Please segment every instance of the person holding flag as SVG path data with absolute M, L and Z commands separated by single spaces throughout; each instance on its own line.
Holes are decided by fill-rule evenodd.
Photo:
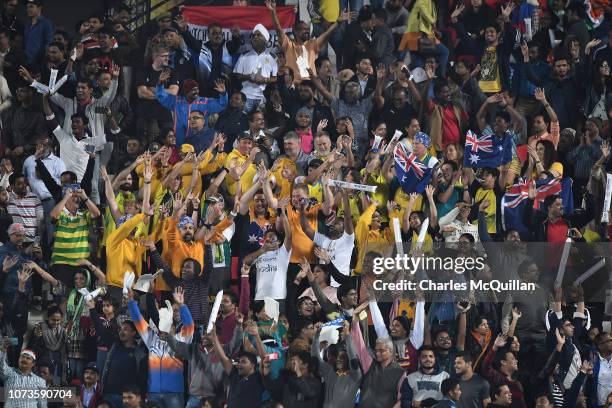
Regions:
M 520 175 L 521 164 L 517 154 L 516 143 L 518 139 L 517 135 L 523 131 L 523 119 L 519 113 L 513 108 L 507 97 L 500 93 L 489 96 L 485 101 L 479 110 L 476 117 L 478 125 L 483 136 L 493 135 L 493 144 L 498 150 L 502 152 L 500 161 L 498 165 L 511 164 L 501 169 L 504 185 L 512 184 L 516 176 Z M 487 123 L 487 112 L 492 104 L 498 105 L 500 109 L 494 114 L 494 121 L 493 125 Z M 494 167 L 485 165 L 479 167 Z
M 409 194 L 413 192 L 419 193 L 414 205 L 413 210 L 421 210 L 423 202 L 420 194 L 424 192 L 426 186 L 430 183 L 434 169 L 439 163 L 437 159 L 429 154 L 429 148 L 431 144 L 430 136 L 420 131 L 416 133 L 412 142 L 412 151 L 410 151 L 408 145 L 403 143 L 393 143 L 388 151 L 394 152 L 394 160 L 385 160 L 382 171 L 389 183 L 391 192 L 395 191 L 394 197 L 394 201 L 398 203 L 401 208 L 405 208 L 409 201 Z M 395 163 L 395 174 L 391 168 L 392 163 Z

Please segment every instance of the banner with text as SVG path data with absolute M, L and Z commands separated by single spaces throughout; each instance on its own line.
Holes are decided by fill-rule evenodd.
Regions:
M 183 17 L 188 24 L 189 29 L 193 36 L 199 40 L 208 41 L 208 27 L 211 23 L 215 22 L 220 24 L 222 28 L 224 39 L 228 40 L 231 39 L 231 28 L 238 27 L 247 41 L 254 27 L 259 23 L 263 24 L 269 31 L 270 35 L 269 47 L 278 46 L 277 34 L 274 28 L 270 12 L 266 7 L 262 6 L 236 7 L 232 6 L 186 6 L 181 8 Z M 295 21 L 296 15 L 294 6 L 287 6 L 285 7 L 277 7 L 277 13 L 281 26 L 286 34 L 290 31 Z

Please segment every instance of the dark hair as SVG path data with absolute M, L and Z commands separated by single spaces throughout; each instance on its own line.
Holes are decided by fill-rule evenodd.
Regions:
M 383 9 L 376 9 L 374 12 L 375 19 L 376 18 L 385 21 L 387 18 L 388 13 Z
M 448 87 L 448 83 L 446 81 L 439 79 L 434 82 L 434 86 L 433 88 L 435 97 L 438 98 L 443 87 Z
M 58 313 L 62 316 L 64 316 L 64 314 L 61 309 L 57 306 L 51 306 L 47 308 L 47 317 L 49 317 L 54 314 Z
M 467 233 L 462 233 L 459 238 L 465 237 L 469 242 L 474 243 L 475 243 L 475 239 L 473 235 L 470 233 L 465 232 Z
M 544 201 L 544 208 L 547 208 L 551 206 L 556 200 L 561 198 L 561 196 L 556 194 L 552 194 L 554 195 L 547 196 Z
M 130 326 L 131 330 L 136 333 L 137 333 L 137 330 L 135 324 L 132 320 L 124 320 L 122 323 L 122 325 L 126 325 Z
M 242 101 L 242 102 L 246 102 L 247 98 L 245 94 L 243 92 L 236 90 L 232 92 L 232 96 L 233 95 L 237 93 L 240 94 Z
M 294 333 L 298 334 L 304 329 L 309 326 L 313 324 L 313 322 L 311 319 L 304 317 L 299 317 L 295 320 L 294 327 L 295 325 L 294 332 Z
M 253 122 L 254 118 L 255 115 L 258 114 L 264 115 L 264 113 L 261 109 L 257 108 L 255 108 L 248 112 L 247 117 L 249 122 Z
M 520 277 L 524 276 L 525 273 L 530 265 L 535 264 L 536 264 L 534 260 L 530 258 L 526 259 L 520 263 L 517 269 L 518 276 Z
M 85 114 L 81 113 L 73 113 L 75 114 L 71 115 L 71 120 L 77 119 L 81 119 L 86 127 L 89 123 L 89 120 Z
M 9 183 L 10 185 L 14 185 L 19 178 L 25 178 L 27 177 L 23 174 L 18 172 L 13 172 L 9 177 Z
M 569 58 L 567 53 L 563 50 L 559 50 L 561 51 L 555 52 L 553 58 L 554 59 L 553 66 L 556 62 L 564 60 L 569 63 L 570 58 Z
M 449 392 L 453 391 L 459 384 L 459 382 L 457 378 L 450 377 L 442 381 L 441 386 L 441 393 L 445 396 L 447 396 Z
M 419 348 L 418 353 L 419 358 L 423 352 L 426 351 L 430 351 L 434 353 L 435 356 L 435 349 L 433 346 L 429 345 L 423 345 Z
M 187 262 L 192 262 L 194 265 L 194 272 L 195 276 L 199 276 L 201 272 L 202 271 L 200 262 L 197 260 L 193 258 L 187 258 L 183 260 L 182 265 L 183 265 Z
M 218 22 L 213 22 L 208 25 L 208 29 L 209 31 L 213 28 L 222 28 L 221 24 Z
M 509 113 L 505 110 L 499 110 L 495 113 L 494 117 L 496 118 L 500 118 L 504 120 L 508 123 L 512 122 L 511 121 L 511 117 Z
M 139 396 L 141 396 L 141 391 L 139 386 L 135 384 L 130 384 L 123 387 L 122 392 L 123 393 L 130 393 Z
M 328 56 L 319 56 L 315 61 L 315 67 L 317 70 L 321 67 L 323 62 L 327 61 L 331 61 L 330 60 Z
M 571 2 L 566 8 L 566 12 L 570 11 L 576 14 L 578 18 L 583 19 L 585 16 L 585 10 L 584 5 L 583 3 L 575 2 Z
M 470 363 L 470 365 L 473 361 L 473 357 L 471 353 L 466 351 L 461 351 L 456 354 L 456 358 L 462 358 L 466 363 Z
M 444 165 L 449 164 L 447 165 L 451 166 L 453 172 L 454 172 L 458 171 L 459 167 L 457 163 L 453 161 L 446 161 L 442 164 Z
M 299 351 L 295 353 L 294 352 L 293 356 L 299 358 L 303 363 L 307 364 L 309 373 L 313 373 L 313 359 L 308 351 Z
M 548 402 L 550 403 L 554 403 L 554 401 L 550 393 L 546 392 L 540 392 L 536 394 L 534 398 L 534 402 L 539 398 L 543 397 L 547 398 Z
M 118 301 L 107 293 L 101 297 L 102 302 L 106 302 L 110 304 L 111 304 L 115 311 L 116 312 L 117 312 L 120 306 Z
M 238 358 L 245 357 L 255 366 L 257 366 L 257 358 L 255 354 L 246 351 L 242 351 L 238 354 Z
M 482 322 L 484 320 L 488 322 L 489 320 L 487 316 L 483 315 L 478 315 L 474 320 L 472 323 L 472 328 L 477 328 Z
M 238 296 L 232 291 L 228 291 L 226 292 L 224 291 L 223 295 L 227 295 L 229 297 L 232 304 L 237 305 L 238 303 Z
M 73 172 L 68 170 L 63 172 L 60 175 L 60 177 L 64 175 L 69 175 L 71 180 L 70 179 L 71 183 L 76 183 L 78 179 L 77 175 Z
M 52 41 L 54 42 L 50 42 L 47 46 L 47 48 L 52 47 L 56 47 L 63 53 L 67 52 L 66 51 L 63 43 L 58 42 L 56 41 Z
M 544 149 L 543 166 L 546 169 L 550 168 L 551 165 L 555 162 L 557 158 L 556 151 L 554 145 L 551 141 L 547 140 L 539 140 L 536 145 L 539 144 L 543 145 Z
M 337 295 L 338 299 L 342 301 L 342 298 L 346 297 L 349 291 L 356 288 L 354 286 L 350 284 L 345 283 L 340 285 L 337 289 Z
M 508 384 L 502 383 L 497 384 L 493 383 L 490 391 L 491 393 L 490 395 L 494 401 L 496 396 L 500 395 L 501 389 L 501 387 L 506 386 L 508 387 Z
M 483 175 L 485 175 L 487 174 L 492 176 L 497 179 L 499 176 L 499 170 L 496 168 L 484 168 L 483 171 Z
M 81 83 L 85 84 L 88 88 L 92 89 L 94 88 L 93 83 L 90 79 L 84 78 L 80 78 L 79 80 L 78 78 L 77 84 Z

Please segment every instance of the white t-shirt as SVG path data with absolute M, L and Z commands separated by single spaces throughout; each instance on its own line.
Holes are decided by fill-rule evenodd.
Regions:
M 254 50 L 252 50 L 240 56 L 234 69 L 234 73 L 246 75 L 258 74 L 265 78 L 275 77 L 277 74 L 278 67 L 274 57 L 265 49 L 261 54 L 257 54 Z M 248 99 L 262 99 L 266 84 L 257 84 L 250 81 L 242 81 L 242 91 Z
M 94 145 L 95 143 L 93 138 L 89 137 L 79 140 L 72 134 L 68 134 L 58 125 L 53 132 L 59 142 L 60 150 L 60 158 L 64 161 L 67 170 L 74 172 L 77 176 L 77 180 L 80 182 L 85 172 L 89 158 L 89 154 L 85 150 L 85 145 Z
M 291 250 L 287 251 L 285 245 L 281 245 L 278 250 L 266 252 L 259 256 L 256 260 L 257 280 L 255 300 L 263 300 L 267 297 L 277 300 L 282 300 L 286 298 L 286 281 L 287 271 L 291 254 Z
M 314 242 L 315 244 L 328 252 L 331 258 L 331 261 L 338 271 L 347 276 L 350 274 L 350 266 L 351 256 L 353 251 L 355 238 L 354 234 L 347 234 L 345 231 L 340 238 L 333 240 L 326 236 L 315 231 Z M 332 279 L 330 284 L 335 287 L 340 286 L 336 281 Z

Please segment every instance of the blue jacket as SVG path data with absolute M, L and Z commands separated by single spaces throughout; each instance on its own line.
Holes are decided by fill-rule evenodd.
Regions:
M 18 285 L 18 271 L 21 270 L 23 263 L 32 260 L 28 256 L 19 251 L 9 240 L 4 245 L 0 247 L 0 266 L 6 257 L 15 256 L 18 258 L 17 263 L 6 273 L 6 277 L 2 286 L 2 293 L 6 296 L 12 298 L 17 291 Z M 26 281 L 26 294 L 30 295 L 31 289 L 31 280 Z
M 28 64 L 33 64 L 42 61 L 47 45 L 52 42 L 54 30 L 53 26 L 50 20 L 41 15 L 37 19 L 34 25 L 28 21 L 24 28 L 24 36 L 25 52 Z
M 208 118 L 210 114 L 219 112 L 226 108 L 228 101 L 227 93 L 222 94 L 219 98 L 214 98 L 198 97 L 193 102 L 189 103 L 184 96 L 177 96 L 167 93 L 161 83 L 156 89 L 157 98 L 161 105 L 173 112 L 174 122 L 174 129 L 176 137 L 176 145 L 179 147 L 184 143 L 188 135 L 188 119 L 189 115 L 192 110 L 198 110 L 204 112 L 204 119 L 207 125 Z

